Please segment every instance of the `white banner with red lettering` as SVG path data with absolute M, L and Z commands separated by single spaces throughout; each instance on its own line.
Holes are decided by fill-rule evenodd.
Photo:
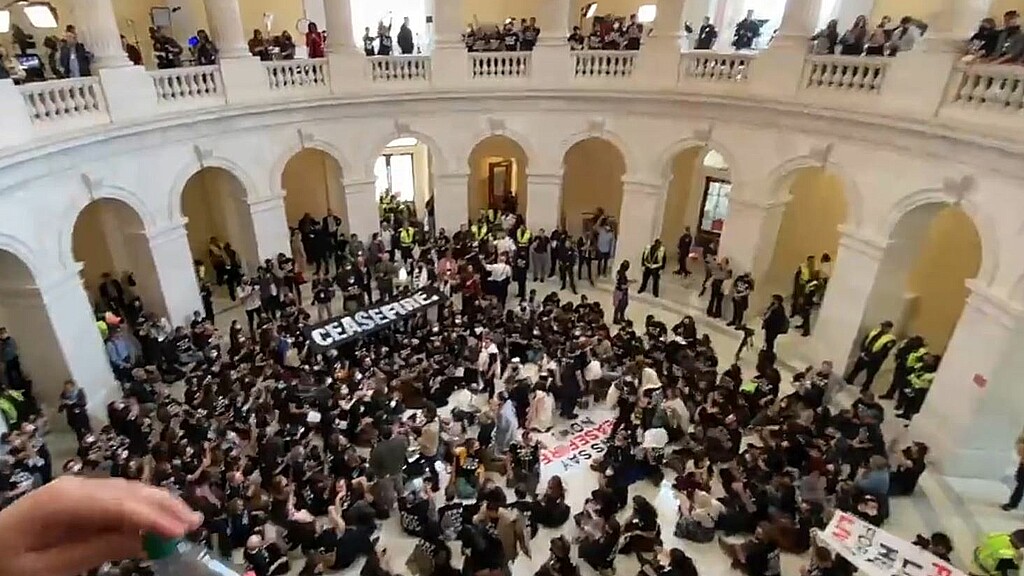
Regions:
M 867 576 L 965 576 L 965 573 L 927 551 L 874 526 L 848 513 L 836 512 L 831 521 L 823 531 L 818 533 L 819 540 L 847 559 Z

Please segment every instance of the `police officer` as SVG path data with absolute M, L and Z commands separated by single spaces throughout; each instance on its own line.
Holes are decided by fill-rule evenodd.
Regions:
M 517 248 L 523 249 L 529 246 L 533 237 L 532 233 L 525 224 L 521 224 L 516 229 L 514 236 L 514 238 Z
M 800 265 L 794 274 L 793 282 L 792 305 L 790 315 L 791 318 L 799 314 L 801 309 L 800 303 L 807 286 L 816 276 L 815 258 L 813 255 L 807 257 L 805 262 Z
M 526 287 L 529 265 L 529 247 L 528 246 L 521 246 L 515 250 L 515 254 L 512 260 L 512 277 L 517 285 L 517 291 L 516 298 L 521 299 L 526 298 Z
M 859 373 L 866 371 L 866 378 L 861 390 L 866 390 L 870 388 L 873 382 L 874 378 L 896 343 L 896 338 L 892 334 L 893 323 L 889 321 L 883 321 L 878 328 L 871 331 L 862 341 L 860 347 L 860 353 L 851 370 L 845 379 L 848 384 L 853 385 Z
M 399 230 L 399 245 L 401 257 L 404 264 L 407 264 L 411 262 L 413 258 L 413 251 L 416 241 L 416 232 L 414 228 L 407 223 Z
M 925 354 L 920 363 L 908 376 L 908 382 L 909 386 L 905 392 L 906 402 L 902 413 L 897 414 L 898 418 L 910 420 L 919 412 L 934 380 L 939 364 L 940 359 L 937 355 Z
M 810 332 L 811 316 L 816 300 L 816 296 L 821 284 L 815 274 L 811 278 L 804 286 L 799 298 L 794 303 L 794 309 L 801 320 L 801 324 L 797 327 L 803 337 L 810 337 Z
M 567 285 L 567 281 L 574 295 L 578 293 L 575 283 L 574 269 L 578 258 L 577 250 L 571 236 L 565 234 L 561 240 L 561 248 L 558 261 L 559 265 L 559 271 L 561 282 L 561 290 L 565 290 Z
M 655 297 L 659 296 L 660 275 L 665 266 L 665 251 L 660 239 L 655 239 L 653 243 L 645 248 L 642 254 L 642 264 L 643 268 L 641 284 L 638 293 L 644 293 L 649 280 L 652 282 L 652 292 Z
M 1005 576 L 1010 573 L 1018 571 L 1020 567 L 1020 551 L 1024 546 L 1024 528 L 1010 533 L 994 533 L 988 534 L 978 547 L 973 551 L 974 562 L 980 573 L 989 576 Z
M 901 407 L 904 402 L 904 393 L 907 386 L 908 377 L 920 364 L 928 350 L 926 342 L 923 337 L 916 335 L 903 341 L 896 349 L 894 357 L 894 372 L 890 387 L 879 399 L 892 399 L 898 395 L 899 397 L 897 408 Z
M 1018 466 L 1015 475 L 1015 486 L 1007 503 L 1001 506 L 1002 510 L 1007 511 L 1013 510 L 1017 508 L 1024 497 L 1024 431 L 1016 438 L 1015 447 L 1018 460 Z
M 477 222 L 472 224 L 470 228 L 470 242 L 476 243 L 482 240 L 488 236 L 488 226 L 486 223 L 485 218 L 481 217 Z

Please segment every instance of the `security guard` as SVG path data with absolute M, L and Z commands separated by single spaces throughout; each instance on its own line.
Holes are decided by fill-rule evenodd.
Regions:
M 576 288 L 574 272 L 578 257 L 577 249 L 570 235 L 566 234 L 563 238 L 564 247 L 560 252 L 558 257 L 559 273 L 561 281 L 561 290 L 566 290 L 567 283 L 574 295 L 578 293 Z
M 523 249 L 529 246 L 532 240 L 532 234 L 528 227 L 524 224 L 522 224 L 516 229 L 515 236 L 515 241 L 518 248 Z
M 492 208 L 488 208 L 485 212 L 484 217 L 486 224 L 490 227 L 498 226 L 500 221 L 500 215 L 499 211 Z
M 470 228 L 471 238 L 473 242 L 479 242 L 489 235 L 488 226 L 484 221 L 482 217 L 478 222 L 474 223 Z
M 922 336 L 916 335 L 905 340 L 895 349 L 893 378 L 887 391 L 879 399 L 892 399 L 899 395 L 898 405 L 904 403 L 904 393 L 907 386 L 907 379 L 910 373 L 919 366 L 928 349 L 925 341 Z
M 853 385 L 857 377 L 862 371 L 866 371 L 866 378 L 861 390 L 868 390 L 871 386 L 876 375 L 896 343 L 896 338 L 891 333 L 893 326 L 892 321 L 883 321 L 878 328 L 871 331 L 862 341 L 860 347 L 860 353 L 853 367 L 845 379 L 848 384 Z
M 939 356 L 926 353 L 922 358 L 920 364 L 908 375 L 908 382 L 909 386 L 904 395 L 906 400 L 902 413 L 897 414 L 898 418 L 910 420 L 919 412 L 934 380 L 939 364 Z
M 990 576 L 1005 576 L 1011 572 L 1019 570 L 1021 549 L 1024 548 L 1024 529 L 1008 533 L 989 533 L 974 551 L 974 564 L 980 573 Z
M 416 230 L 407 223 L 399 230 L 399 243 L 401 256 L 403 263 L 408 263 L 412 261 L 413 257 L 413 251 L 416 241 Z
M 817 272 L 815 264 L 815 257 L 813 256 L 807 256 L 806 261 L 799 266 L 794 275 L 793 284 L 792 303 L 790 316 L 791 318 L 799 314 L 802 297 L 807 292 L 808 284 L 817 278 Z
M 642 262 L 643 268 L 641 285 L 637 293 L 644 293 L 650 279 L 652 282 L 652 292 L 655 297 L 659 296 L 660 275 L 665 266 L 666 261 L 665 254 L 665 250 L 660 239 L 655 239 L 653 243 L 644 249 L 642 256 Z

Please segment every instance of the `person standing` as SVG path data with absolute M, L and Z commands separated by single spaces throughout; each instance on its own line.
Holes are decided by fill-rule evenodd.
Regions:
M 400 255 L 403 263 L 411 262 L 413 258 L 413 251 L 415 244 L 415 229 L 407 222 L 399 231 L 399 243 Z
M 629 302 L 628 295 L 628 285 L 632 282 L 627 275 L 630 265 L 629 260 L 621 262 L 616 275 L 616 281 L 613 293 L 613 305 L 614 309 L 613 316 L 613 324 L 623 324 L 626 320 L 625 313 Z
M 209 239 L 208 248 L 208 259 L 215 272 L 215 281 L 218 286 L 224 284 L 225 278 L 225 270 L 226 260 L 223 246 L 217 237 L 213 236 Z
M 861 372 L 866 372 L 866 377 L 861 390 L 866 390 L 870 388 L 877 373 L 893 348 L 895 347 L 896 339 L 892 333 L 893 323 L 887 320 L 882 322 L 879 327 L 871 331 L 862 341 L 860 347 L 860 352 L 851 370 L 845 378 L 848 384 L 853 385 Z
M 748 10 L 745 18 L 736 24 L 732 46 L 738 51 L 752 49 L 755 41 L 761 34 L 760 26 L 754 19 L 754 10 Z
M 386 252 L 381 255 L 381 259 L 374 268 L 374 275 L 376 279 L 379 293 L 379 300 L 385 300 L 390 299 L 394 294 L 394 280 L 396 279 L 398 272 L 396 265 L 390 261 L 388 254 Z
M 325 58 L 325 47 L 324 36 L 318 29 L 317 24 L 313 22 L 309 22 L 305 39 L 309 59 Z
M 60 405 L 58 411 L 64 412 L 69 426 L 76 434 L 80 441 L 92 431 L 87 411 L 87 400 L 85 391 L 72 380 L 67 380 L 64 384 L 64 388 L 60 396 Z
M 250 279 L 241 286 L 240 298 L 244 307 L 250 333 L 250 337 L 255 337 L 255 322 L 259 317 L 261 309 L 261 304 L 260 293 L 256 279 Z
M 722 314 L 722 306 L 724 299 L 724 283 L 731 278 L 733 273 L 728 258 L 723 258 L 713 265 L 710 288 L 711 293 L 706 313 L 711 318 L 721 318 Z
M 754 282 L 750 273 L 745 273 L 738 276 L 734 281 L 732 287 L 732 317 L 728 325 L 740 330 L 744 325 L 744 315 L 749 306 L 749 297 L 754 287 Z
M 640 50 L 644 30 L 643 25 L 639 22 L 636 14 L 631 14 L 629 23 L 626 28 L 625 33 L 625 38 L 626 38 L 623 49 L 632 51 L 636 51 Z
M 888 389 L 879 399 L 892 399 L 898 396 L 897 409 L 904 404 L 904 396 L 907 388 L 909 375 L 915 370 L 928 352 L 926 341 L 920 335 L 915 335 L 903 341 L 895 350 L 894 361 L 894 370 L 892 380 Z
M 686 279 L 691 273 L 687 267 L 687 263 L 692 245 L 693 239 L 690 227 L 686 226 L 683 233 L 680 237 L 677 243 L 679 268 L 673 273 L 677 275 L 683 275 Z
M 599 277 L 606 277 L 609 272 L 609 262 L 614 249 L 615 241 L 615 235 L 611 228 L 605 224 L 599 224 L 597 227 L 597 272 Z
M 212 297 L 212 289 L 208 282 L 203 281 L 200 285 L 200 292 L 203 308 L 205 321 L 206 319 L 212 326 L 215 322 L 215 314 Z
M 762 320 L 762 328 L 765 333 L 765 340 L 764 351 L 771 356 L 775 355 L 774 348 L 775 342 L 778 336 L 787 332 L 789 328 L 789 321 L 783 304 L 784 300 L 781 294 L 773 294 L 771 303 L 764 313 Z
M 587 272 L 589 284 L 594 287 L 594 282 L 592 266 L 592 262 L 594 258 L 595 252 L 594 242 L 590 234 L 584 234 L 579 237 L 576 242 L 576 247 L 578 256 L 577 275 L 579 280 L 583 281 L 582 273 L 585 268 Z
M 217 63 L 219 51 L 216 45 L 209 36 L 206 30 L 201 29 L 197 31 L 197 37 L 198 43 L 195 49 L 195 57 L 197 66 L 205 66 L 214 65 Z
M 800 265 L 793 275 L 793 289 L 790 316 L 792 318 L 800 313 L 801 306 L 801 302 L 809 284 L 815 280 L 817 274 L 814 256 L 807 256 L 806 261 Z
M 516 247 L 520 249 L 524 249 L 528 248 L 532 241 L 534 235 L 524 223 L 516 227 L 514 235 Z
M 1024 496 L 1024 429 L 1015 441 L 1015 448 L 1018 461 L 1018 465 L 1015 474 L 1015 486 L 1008 501 L 1000 507 L 1005 511 L 1016 510 Z
M 567 233 L 561 238 L 558 262 L 559 264 L 559 272 L 561 283 L 561 290 L 565 290 L 568 283 L 574 295 L 578 293 L 576 288 L 574 270 L 579 257 L 575 244 Z
M 409 25 L 410 21 L 408 17 L 405 17 L 398 33 L 397 38 L 397 42 L 401 55 L 411 55 L 414 51 L 414 40 L 413 33 Z
M 531 17 L 528 24 L 522 28 L 521 33 L 522 37 L 520 47 L 522 51 L 532 51 L 539 37 L 541 30 L 536 24 L 536 17 Z
M 377 56 L 391 56 L 393 49 L 393 41 L 390 32 L 391 28 L 390 24 L 386 25 L 381 21 L 378 26 L 378 47 Z
M 157 69 L 173 69 L 181 66 L 181 56 L 184 51 L 181 45 L 176 40 L 161 29 L 154 27 L 150 27 L 150 37 L 153 43 L 153 52 L 157 62 Z M 250 41 L 250 50 L 252 44 Z
M 230 243 L 225 243 L 223 247 L 224 261 L 224 281 L 229 294 L 229 297 L 232 302 L 236 300 L 236 293 L 242 282 L 243 275 L 241 261 L 238 254 L 233 248 Z
M 492 286 L 492 293 L 497 298 L 501 305 L 502 311 L 505 307 L 512 275 L 512 269 L 507 263 L 505 254 L 500 254 L 496 264 L 486 264 L 485 266 L 490 274 L 490 282 Z
M 694 45 L 694 50 L 711 50 L 716 42 L 718 37 L 718 32 L 715 26 L 711 22 L 711 18 L 705 15 L 703 22 L 698 32 L 697 38 Z
M 513 259 L 512 270 L 512 279 L 517 283 L 517 290 L 516 299 L 524 299 L 526 296 L 526 286 L 529 267 L 529 247 L 519 247 L 515 252 Z
M 19 390 L 25 389 L 22 385 L 24 378 L 20 363 L 19 351 L 15 339 L 10 336 L 6 327 L 0 327 L 0 360 L 3 364 L 6 386 Z
M 918 366 L 909 374 L 908 381 L 909 386 L 905 394 L 906 401 L 902 412 L 897 414 L 898 418 L 910 421 L 921 409 L 932 384 L 933 384 L 939 365 L 939 356 L 932 354 L 926 354 Z
M 372 57 L 376 55 L 376 51 L 374 45 L 376 38 L 371 34 L 369 26 L 365 27 L 364 35 L 362 38 L 364 53 L 367 57 Z
M 91 76 L 91 69 L 92 55 L 82 44 L 78 42 L 76 31 L 72 27 L 68 27 L 65 33 L 65 40 L 60 49 L 60 64 L 63 77 L 68 78 L 86 77 Z
M 329 318 L 333 315 L 331 304 L 334 296 L 334 291 L 328 278 L 317 278 L 314 282 L 313 300 L 317 308 L 318 321 L 322 322 Z
M 547 276 L 548 270 L 551 264 L 550 249 L 550 240 L 542 227 L 533 239 L 531 249 L 531 260 L 534 282 L 544 282 Z
M 652 292 L 655 297 L 659 297 L 659 293 L 660 275 L 665 266 L 665 251 L 660 239 L 655 239 L 652 244 L 645 248 L 642 254 L 642 259 L 643 271 L 641 283 L 638 293 L 643 294 L 646 290 L 649 279 L 652 283 Z

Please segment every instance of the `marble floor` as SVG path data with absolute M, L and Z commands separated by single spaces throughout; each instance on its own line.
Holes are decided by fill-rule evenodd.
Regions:
M 893 500 L 891 517 L 885 529 L 909 541 L 916 534 L 943 530 L 952 537 L 956 549 L 953 555 L 954 563 L 966 570 L 975 541 L 982 533 L 1021 527 L 1021 512 L 1007 513 L 999 509 L 1012 483 L 1012 470 L 1002 483 L 949 478 L 930 472 L 925 472 L 915 496 Z M 730 357 L 738 346 L 740 333 L 726 327 L 724 323 L 705 318 L 702 311 L 707 302 L 698 300 L 699 281 L 692 278 L 686 284 L 679 276 L 665 275 L 660 298 L 633 294 L 627 315 L 641 326 L 647 314 L 653 314 L 671 326 L 684 314 L 693 314 L 702 332 L 708 332 L 721 357 Z M 659 487 L 646 482 L 633 485 L 630 493 L 644 495 L 658 507 L 665 546 L 681 548 L 694 559 L 702 576 L 712 576 L 734 572 L 715 544 L 697 544 L 675 538 L 672 534 L 679 502 L 670 484 L 673 475 L 671 471 Z M 551 475 L 560 475 L 568 488 L 568 502 L 576 512 L 596 485 L 596 477 L 581 454 L 569 455 L 543 465 L 541 487 Z M 415 543 L 414 539 L 404 535 L 394 517 L 383 524 L 381 538 L 387 544 L 392 570 L 397 574 L 408 574 L 404 564 Z M 795 366 L 802 367 L 822 360 L 807 349 L 807 341 L 796 334 L 780 337 L 778 349 L 786 384 Z M 520 557 L 513 566 L 515 576 L 531 575 L 547 559 L 549 539 L 559 534 L 573 536 L 574 528 L 570 522 L 561 530 L 542 529 L 531 542 L 532 558 Z M 606 310 L 611 310 L 611 284 L 605 279 L 592 288 L 587 282 L 578 284 L 581 293 L 601 302 Z M 225 299 L 217 301 L 219 327 L 227 327 L 232 319 L 245 317 L 242 310 Z M 606 407 L 598 406 L 582 414 L 584 427 L 598 425 L 612 414 Z M 907 430 L 891 417 L 885 431 L 890 440 L 901 445 L 909 441 Z M 568 423 L 560 422 L 552 434 L 543 439 L 546 444 L 556 446 L 573 432 Z M 796 575 L 806 558 L 783 555 L 783 575 Z M 639 567 L 632 557 L 620 556 L 618 574 L 634 575 Z M 752 371 L 756 353 L 747 350 L 740 363 L 745 370 Z M 540 297 L 559 286 L 550 279 L 545 283 L 534 285 Z M 841 401 L 850 402 L 854 398 L 853 390 L 846 390 Z M 583 575 L 593 573 L 587 565 L 581 565 Z M 341 574 L 358 574 L 358 566 Z M 571 293 L 563 293 L 563 298 L 571 297 Z

